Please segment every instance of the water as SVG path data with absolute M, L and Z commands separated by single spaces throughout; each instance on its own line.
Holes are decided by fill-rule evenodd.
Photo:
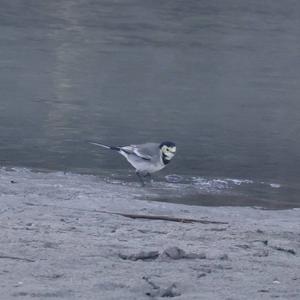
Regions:
M 300 20 L 298 14 L 300 3 L 296 1 L 162 1 L 118 1 L 80 0 L 42 1 L 0 0 L 0 90 L 0 157 L 2 166 L 14 166 L 95 174 L 108 180 L 131 184 L 135 179 L 122 157 L 95 148 L 85 142 L 90 139 L 117 145 L 155 141 L 172 140 L 178 144 L 178 154 L 174 161 L 156 177 L 157 200 L 209 205 L 254 205 L 268 207 L 300 207 L 300 144 L 299 140 L 300 124 L 300 59 Z

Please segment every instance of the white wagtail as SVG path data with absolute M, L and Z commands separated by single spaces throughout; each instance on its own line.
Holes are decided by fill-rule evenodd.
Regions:
M 130 164 L 135 168 L 137 175 L 143 187 L 144 185 L 143 177 L 149 176 L 151 179 L 151 174 L 160 170 L 164 168 L 171 160 L 175 156 L 176 150 L 176 145 L 172 142 L 168 142 L 156 143 L 148 143 L 137 145 L 122 146 L 118 147 L 105 145 L 99 143 L 93 142 L 88 142 L 91 144 L 116 151 L 125 157 Z

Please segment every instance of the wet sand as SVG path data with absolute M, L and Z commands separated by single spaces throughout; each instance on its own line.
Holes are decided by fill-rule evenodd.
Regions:
M 140 188 L 105 183 L 95 177 L 58 173 L 43 174 L 31 172 L 27 170 L 0 170 L 0 299 L 6 300 L 15 299 L 135 299 L 139 300 L 171 298 L 188 300 L 193 299 L 229 300 L 252 299 L 300 299 L 300 210 L 264 210 L 251 208 L 227 207 L 202 207 L 136 200 L 136 195 L 140 194 Z M 162 220 L 134 219 L 114 214 L 99 212 L 100 210 L 130 214 L 159 215 L 182 218 L 188 218 L 221 223 L 187 223 Z

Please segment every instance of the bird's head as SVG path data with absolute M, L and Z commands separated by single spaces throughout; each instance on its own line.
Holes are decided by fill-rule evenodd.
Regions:
M 166 141 L 168 142 L 162 142 L 160 145 L 160 147 L 162 155 L 163 160 L 166 165 L 175 155 L 176 151 L 176 147 L 175 143 Z

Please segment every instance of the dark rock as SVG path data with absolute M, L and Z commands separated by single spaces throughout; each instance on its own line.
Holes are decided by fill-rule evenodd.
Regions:
M 175 284 L 173 283 L 172 285 L 167 288 L 159 288 L 154 290 L 150 292 L 147 292 L 146 295 L 155 298 L 160 297 L 164 298 L 165 297 L 176 297 L 181 295 L 181 294 L 177 289 Z
M 186 252 L 183 250 L 177 247 L 170 247 L 163 251 L 162 256 L 164 256 L 173 259 L 178 260 L 176 259 L 181 259 L 186 257 Z
M 203 253 L 198 254 L 196 253 L 187 253 L 183 250 L 175 246 L 173 247 L 169 247 L 163 251 L 162 255 L 161 253 L 161 258 L 165 258 L 177 260 L 180 259 L 205 259 L 206 257 L 207 256 Z
M 143 260 L 147 261 L 148 260 L 152 260 L 156 259 L 159 255 L 159 252 L 157 251 L 141 251 L 141 252 L 134 254 L 125 254 L 119 253 L 119 257 L 125 260 L 133 260 L 131 261 Z

